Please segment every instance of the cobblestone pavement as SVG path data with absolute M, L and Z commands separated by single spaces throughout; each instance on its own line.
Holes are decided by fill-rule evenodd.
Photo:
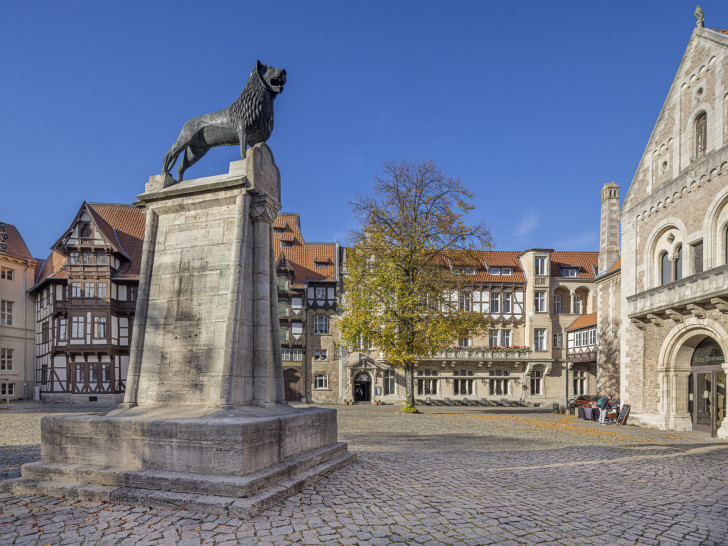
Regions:
M 395 407 L 358 406 L 339 407 L 339 437 L 360 454 L 357 462 L 321 480 L 281 504 L 248 521 L 188 512 L 30 496 L 0 495 L 0 543 L 36 544 L 361 544 L 654 544 L 728 544 L 728 445 L 697 433 L 670 433 L 628 426 L 604 426 L 528 408 L 425 408 L 422 415 L 403 415 Z M 0 411 L 0 480 L 18 475 L 18 464 L 39 459 L 39 419 L 45 413 L 90 409 L 16 403 L 11 411 Z

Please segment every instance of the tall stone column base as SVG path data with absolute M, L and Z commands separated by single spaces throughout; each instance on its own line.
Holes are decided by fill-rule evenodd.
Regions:
M 144 409 L 139 408 L 118 412 L 113 416 L 67 415 L 45 417 L 42 421 L 42 462 L 23 465 L 21 478 L 2 482 L 2 490 L 17 494 L 40 494 L 116 503 L 182 509 L 239 518 L 251 517 L 301 490 L 307 485 L 355 460 L 357 455 L 347 452 L 346 444 L 337 442 L 336 410 L 316 408 L 297 409 L 283 405 L 274 410 L 250 406 L 228 411 L 207 411 L 191 407 Z

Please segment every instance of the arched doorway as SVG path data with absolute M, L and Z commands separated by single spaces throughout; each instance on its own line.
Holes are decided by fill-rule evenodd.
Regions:
M 688 382 L 688 408 L 692 421 L 694 430 L 711 433 L 714 437 L 725 419 L 726 405 L 726 375 L 721 365 L 725 361 L 722 349 L 714 339 L 706 337 L 694 349 L 691 360 L 691 371 Z
M 285 400 L 291 402 L 300 402 L 304 394 L 304 386 L 300 371 L 293 369 L 286 369 L 284 372 L 284 378 Z
M 365 372 L 358 372 L 354 378 L 354 402 L 364 402 L 371 401 L 371 384 L 372 380 L 370 375 Z

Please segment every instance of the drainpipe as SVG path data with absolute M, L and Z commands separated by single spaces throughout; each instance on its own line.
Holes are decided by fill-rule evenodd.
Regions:
M 24 333 L 23 338 L 23 362 L 24 394 L 24 398 L 27 399 L 28 397 L 27 368 L 27 339 L 25 339 L 25 332 L 27 329 L 27 299 L 28 295 L 26 290 L 27 286 L 26 281 L 26 277 L 27 271 L 31 263 L 27 263 L 23 273 L 23 291 L 24 295 L 23 302 L 23 329 Z

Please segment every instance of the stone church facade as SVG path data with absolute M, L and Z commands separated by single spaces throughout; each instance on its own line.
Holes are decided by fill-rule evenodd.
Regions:
M 728 437 L 728 425 L 725 420 L 728 339 L 728 32 L 698 27 L 694 31 L 624 201 L 621 212 L 621 300 L 620 319 L 621 401 L 632 406 L 630 418 L 644 424 L 672 430 L 701 430 L 723 438 Z

